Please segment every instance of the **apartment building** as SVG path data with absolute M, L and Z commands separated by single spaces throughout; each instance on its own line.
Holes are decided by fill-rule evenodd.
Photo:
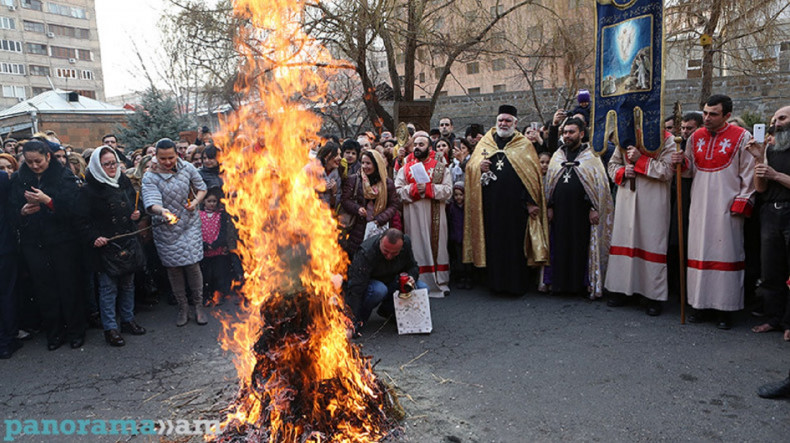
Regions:
M 99 41 L 96 19 L 94 0 L 58 0 L 54 2 L 35 0 L 0 0 L 0 86 L 2 90 L 0 97 L 0 109 L 5 109 L 53 88 L 74 91 L 83 96 L 100 100 L 104 100 L 104 91 Z

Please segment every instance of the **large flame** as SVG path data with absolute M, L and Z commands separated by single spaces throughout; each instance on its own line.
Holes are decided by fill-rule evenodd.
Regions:
M 377 441 L 386 435 L 383 392 L 368 362 L 346 336 L 350 323 L 344 314 L 345 304 L 339 293 L 339 274 L 345 274 L 347 259 L 336 241 L 338 233 L 330 209 L 317 198 L 315 190 L 323 184 L 305 169 L 309 147 L 316 143 L 321 121 L 310 110 L 310 102 L 320 102 L 325 92 L 324 75 L 319 67 L 333 64 L 327 51 L 305 35 L 299 26 L 304 3 L 291 0 L 235 0 L 234 12 L 245 23 L 237 43 L 243 56 L 237 89 L 248 103 L 226 120 L 214 141 L 223 148 L 220 157 L 227 196 L 225 202 L 228 212 L 237 218 L 240 243 L 238 250 L 245 270 L 242 311 L 237 318 L 223 318 L 224 330 L 221 339 L 223 349 L 234 352 L 241 388 L 237 400 L 231 406 L 225 426 L 241 435 L 253 436 L 250 429 L 266 427 L 254 436 L 272 441 Z

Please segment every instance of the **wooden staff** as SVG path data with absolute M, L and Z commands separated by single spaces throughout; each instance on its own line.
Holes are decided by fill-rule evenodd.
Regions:
M 676 191 L 678 237 L 679 271 L 680 297 L 680 302 L 681 324 L 685 325 L 686 284 L 685 286 L 685 257 L 683 212 L 682 189 L 682 164 L 676 165 Z M 680 102 L 676 102 L 673 109 L 674 119 L 674 128 L 680 128 L 682 121 L 682 112 Z M 682 140 L 681 135 L 674 137 L 677 152 L 682 152 L 681 146 Z
M 141 191 L 136 191 L 135 204 L 134 212 L 138 210 L 139 192 Z

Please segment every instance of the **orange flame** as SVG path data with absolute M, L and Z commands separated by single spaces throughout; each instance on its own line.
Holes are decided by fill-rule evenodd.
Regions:
M 241 388 L 235 403 L 231 406 L 224 426 L 242 433 L 256 427 L 265 427 L 268 441 L 343 441 L 356 442 L 380 440 L 386 433 L 383 394 L 369 364 L 347 337 L 350 323 L 344 313 L 344 300 L 339 294 L 339 274 L 344 274 L 348 263 L 337 241 L 338 231 L 330 209 L 318 199 L 315 190 L 321 187 L 318 178 L 306 171 L 309 145 L 321 142 L 317 136 L 321 120 L 308 108 L 323 99 L 326 89 L 322 70 L 315 67 L 331 65 L 329 53 L 303 33 L 299 25 L 304 3 L 291 0 L 235 0 L 234 12 L 248 25 L 241 29 L 237 45 L 243 56 L 237 89 L 248 101 L 224 123 L 215 140 L 224 150 L 219 154 L 227 193 L 226 208 L 236 218 L 240 241 L 238 250 L 245 272 L 242 309 L 236 318 L 223 318 L 222 348 L 234 352 Z M 280 334 L 277 341 L 262 342 L 274 334 Z
M 174 225 L 178 223 L 179 219 L 175 214 L 168 212 L 166 212 L 162 214 L 162 216 L 167 224 Z

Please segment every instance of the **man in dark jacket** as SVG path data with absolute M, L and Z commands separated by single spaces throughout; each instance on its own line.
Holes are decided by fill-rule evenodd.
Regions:
M 348 274 L 349 277 L 346 294 L 347 303 L 353 312 L 355 322 L 358 330 L 369 318 L 373 309 L 381 303 L 381 307 L 378 312 L 383 315 L 390 316 L 394 313 L 394 304 L 391 296 L 395 291 L 400 289 L 400 274 L 405 273 L 409 275 L 408 283 L 414 288 L 428 288 L 425 283 L 418 281 L 419 275 L 419 268 L 412 252 L 411 240 L 399 230 L 392 228 L 382 234 L 372 237 L 363 242 L 353 258 Z

